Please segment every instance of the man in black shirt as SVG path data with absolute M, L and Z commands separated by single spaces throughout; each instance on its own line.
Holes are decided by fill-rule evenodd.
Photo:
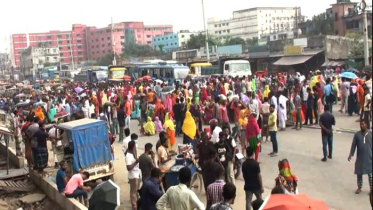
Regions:
M 247 158 L 243 164 L 242 165 L 242 170 L 243 176 L 245 183 L 244 188 L 246 195 L 246 210 L 251 210 L 251 203 L 253 195 L 254 193 L 257 199 L 262 199 L 262 194 L 264 190 L 262 182 L 262 176 L 261 176 L 259 163 L 257 162 L 253 159 L 253 155 L 254 151 L 251 147 L 247 147 L 246 150 Z
M 329 150 L 328 157 L 330 159 L 332 159 L 333 139 L 333 133 L 332 126 L 335 125 L 335 120 L 334 116 L 330 113 L 330 109 L 329 104 L 325 104 L 324 107 L 324 113 L 320 116 L 319 123 L 319 124 L 321 128 L 322 139 L 323 147 L 323 155 L 324 155 L 323 159 L 320 160 L 326 163 L 327 159 L 327 145 Z
M 308 119 L 309 121 L 309 125 L 312 125 L 313 123 L 313 118 L 312 113 L 313 115 L 314 100 L 314 96 L 311 92 L 311 91 L 310 87 L 307 87 L 307 90 L 308 96 L 306 104 L 307 106 L 306 116 L 304 125 L 308 125 Z
M 119 142 L 122 142 L 124 139 L 124 134 L 125 120 L 126 116 L 124 110 L 124 106 L 125 105 L 121 104 L 117 113 L 117 117 L 119 126 Z
M 196 148 L 198 152 L 198 163 L 200 167 L 202 167 L 204 163 L 208 158 L 209 154 L 209 148 L 214 148 L 214 144 L 210 141 L 208 141 L 207 133 L 206 132 L 202 132 L 201 135 L 201 143 L 197 144 Z
M 47 167 L 48 161 L 48 160 L 47 139 L 49 135 L 46 131 L 45 125 L 43 122 L 39 122 L 39 130 L 36 131 L 34 135 L 34 143 L 32 143 L 33 147 L 32 152 L 33 152 L 34 160 L 34 166 L 38 171 L 40 173 L 44 176 L 44 168 Z
M 204 162 L 202 167 L 201 165 L 202 171 L 203 182 L 204 186 L 206 192 L 208 186 L 212 183 L 215 182 L 215 175 L 214 177 L 211 173 L 215 171 L 216 168 L 221 167 L 221 163 L 220 165 L 217 161 L 217 156 L 216 149 L 212 147 L 208 147 L 208 151 L 207 152 L 208 156 L 206 160 Z
M 183 99 L 182 97 L 179 101 L 179 98 L 176 98 L 176 103 L 173 107 L 173 110 L 176 123 L 176 131 L 175 135 L 177 136 L 181 133 L 181 129 L 183 121 L 185 117 L 185 104 L 183 104 Z M 181 100 L 182 98 L 182 102 Z

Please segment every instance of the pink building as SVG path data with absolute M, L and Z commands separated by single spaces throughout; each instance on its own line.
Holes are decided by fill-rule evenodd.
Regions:
M 114 52 L 118 55 L 122 54 L 123 43 L 127 41 L 133 41 L 138 44 L 145 45 L 151 45 L 152 38 L 157 35 L 162 35 L 172 33 L 173 29 L 173 25 L 155 25 L 147 26 L 142 22 L 122 22 L 114 25 L 113 32 L 111 34 L 111 25 L 104 28 L 88 27 L 81 24 L 72 24 L 72 31 L 52 31 L 44 33 L 13 34 L 11 39 L 12 51 L 12 58 L 13 66 L 18 67 L 20 66 L 21 51 L 25 49 L 29 46 L 40 46 L 59 47 L 62 64 L 70 64 L 72 60 L 76 63 L 89 60 L 96 60 L 106 55 Z
M 59 47 L 60 55 L 62 64 L 69 64 L 72 62 L 72 58 L 75 63 L 86 60 L 86 56 L 85 29 L 86 25 L 76 24 L 72 24 L 72 31 L 52 31 L 43 33 L 17 34 L 13 34 L 11 38 L 12 50 L 12 58 L 13 66 L 19 67 L 20 63 L 21 51 L 25 49 L 29 46 L 38 46 Z
M 173 29 L 173 25 L 157 25 L 147 26 L 142 22 L 123 22 L 115 24 L 111 33 L 112 27 L 110 24 L 108 27 L 101 28 L 91 27 L 86 27 L 87 33 L 87 46 L 88 52 L 87 56 L 89 60 L 96 60 L 109 54 L 115 52 L 115 54 L 120 56 L 122 54 L 123 44 L 126 42 L 132 41 L 138 44 L 143 45 L 151 45 L 152 38 L 157 35 L 162 35 L 172 33 Z

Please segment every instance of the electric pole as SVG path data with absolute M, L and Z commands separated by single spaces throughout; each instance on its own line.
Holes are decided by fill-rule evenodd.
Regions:
M 206 50 L 207 62 L 211 61 L 210 60 L 209 50 L 208 39 L 208 33 L 206 27 L 205 15 L 204 6 L 204 0 L 202 0 L 202 5 L 203 19 L 205 34 L 205 44 Z
M 369 65 L 369 54 L 368 37 L 368 30 L 367 19 L 366 4 L 365 0 L 362 0 L 361 2 L 360 9 L 362 10 L 363 14 L 363 18 L 364 24 L 363 28 L 364 42 L 364 62 L 365 66 L 368 65 Z

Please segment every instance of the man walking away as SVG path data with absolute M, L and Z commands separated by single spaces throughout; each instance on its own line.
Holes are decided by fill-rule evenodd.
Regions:
M 159 199 L 163 194 L 163 193 L 160 189 L 160 187 L 162 179 L 162 174 L 161 170 L 157 168 L 153 168 L 151 171 L 151 176 L 143 182 L 143 185 L 140 191 L 141 197 L 140 202 L 141 204 L 139 209 L 146 210 L 156 210 L 156 204 Z
M 142 180 L 144 184 L 145 180 L 150 178 L 151 172 L 152 169 L 155 168 L 154 161 L 155 155 L 153 151 L 152 150 L 153 145 L 151 143 L 147 143 L 146 145 L 145 143 L 145 151 L 139 158 L 139 167 L 141 171 L 142 179 Z
M 236 196 L 236 188 L 234 184 L 232 183 L 228 183 L 224 185 L 223 189 L 223 193 L 224 201 L 221 202 L 214 205 L 209 209 L 211 210 L 233 210 L 232 204 L 233 206 Z
M 323 94 L 325 98 L 325 104 L 328 104 L 330 109 L 330 113 L 332 113 L 334 100 L 335 100 L 334 89 L 332 83 L 331 85 L 331 81 L 330 78 L 327 78 L 326 81 L 326 85 L 325 85 L 323 90 Z
M 176 210 L 195 210 L 193 209 L 201 210 L 205 210 L 205 206 L 199 199 L 193 191 L 188 188 L 190 184 L 191 180 L 191 172 L 188 167 L 184 167 L 179 170 L 179 179 L 180 185 L 170 187 L 164 195 L 160 198 L 156 204 L 156 210 L 166 210 L 168 204 L 170 207 L 170 209 Z
M 226 184 L 224 180 L 225 178 L 225 171 L 223 167 L 221 166 L 220 166 L 215 169 L 214 174 L 215 178 L 215 182 L 211 183 L 207 188 L 206 193 L 207 205 L 206 209 L 210 209 L 211 206 L 215 204 L 223 201 L 223 188 L 225 184 Z
M 125 115 L 124 108 L 123 104 L 121 104 L 117 113 L 117 118 L 119 126 L 119 142 L 122 142 L 124 139 L 124 134 L 125 120 L 126 116 Z
M 294 129 L 298 129 L 296 130 L 302 129 L 302 125 L 301 112 L 301 104 L 302 102 L 300 97 L 298 93 L 299 92 L 295 92 L 296 96 L 295 94 L 294 103 L 296 111 L 296 123 Z M 298 126 L 299 124 L 299 128 Z
M 354 155 L 357 149 L 357 156 L 355 164 L 355 173 L 357 176 L 357 181 L 358 189 L 354 192 L 359 195 L 362 191 L 363 181 L 363 175 L 366 174 L 368 175 L 370 187 L 370 193 L 372 190 L 372 134 L 367 128 L 366 121 L 360 121 L 360 128 L 361 130 L 355 133 L 351 147 L 350 154 L 347 161 L 351 161 L 351 159 Z
M 246 161 L 242 164 L 242 170 L 243 176 L 245 183 L 244 188 L 246 195 L 246 210 L 251 210 L 251 203 L 253 196 L 254 193 L 257 199 L 262 199 L 262 194 L 264 191 L 260 169 L 259 163 L 253 159 L 253 156 L 254 152 L 252 148 L 253 147 L 247 147 L 246 150 L 247 157 Z
M 343 113 L 343 108 L 345 109 L 345 113 L 349 112 L 348 111 L 348 104 L 349 88 L 349 84 L 346 80 L 346 78 L 342 77 L 342 84 L 340 85 L 341 95 L 341 107 L 339 111 L 339 112 Z
M 365 121 L 368 131 L 370 128 L 370 122 L 371 106 L 371 96 L 369 90 L 370 89 L 366 86 L 364 89 L 365 96 L 364 99 L 364 109 L 363 120 Z
M 321 128 L 322 139 L 323 149 L 323 155 L 324 155 L 323 159 L 320 160 L 326 163 L 327 159 L 327 153 L 329 159 L 332 159 L 333 141 L 333 133 L 332 126 L 335 126 L 335 119 L 333 115 L 329 112 L 329 106 L 327 103 L 324 107 L 324 113 L 320 116 L 319 123 L 319 124 Z M 328 146 L 329 154 L 327 151 L 327 145 Z
M 270 156 L 276 156 L 278 152 L 277 134 L 277 116 L 275 112 L 275 107 L 272 103 L 270 106 L 270 113 L 271 113 L 269 117 L 268 124 L 271 141 L 272 142 L 273 152 L 269 153 Z
M 311 92 L 311 91 L 310 87 L 307 87 L 308 98 L 307 101 L 306 105 L 307 105 L 306 117 L 304 125 L 311 125 L 313 124 L 313 114 L 314 100 L 314 96 Z M 309 124 L 308 123 L 309 120 Z

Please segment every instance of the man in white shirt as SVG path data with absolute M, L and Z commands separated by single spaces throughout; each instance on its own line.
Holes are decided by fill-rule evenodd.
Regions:
M 123 149 L 122 147 L 123 152 L 126 152 L 128 147 L 128 143 L 131 141 L 130 130 L 129 128 L 125 128 L 124 132 L 125 136 L 124 140 L 123 141 L 123 145 L 122 143 Z
M 205 208 L 204 204 L 202 203 L 193 191 L 188 188 L 191 181 L 191 170 L 187 166 L 179 170 L 179 179 L 180 183 L 179 185 L 170 187 L 164 195 L 160 198 L 156 204 L 156 208 L 159 210 L 166 210 L 168 204 L 172 210 L 193 210 L 195 209 L 200 210 L 204 210 Z
M 219 133 L 223 131 L 222 130 L 218 125 L 217 127 L 218 121 L 216 119 L 212 119 L 212 121 L 211 119 L 209 123 L 210 125 L 210 129 L 212 132 L 212 136 L 210 140 L 213 144 L 217 143 L 219 139 Z

